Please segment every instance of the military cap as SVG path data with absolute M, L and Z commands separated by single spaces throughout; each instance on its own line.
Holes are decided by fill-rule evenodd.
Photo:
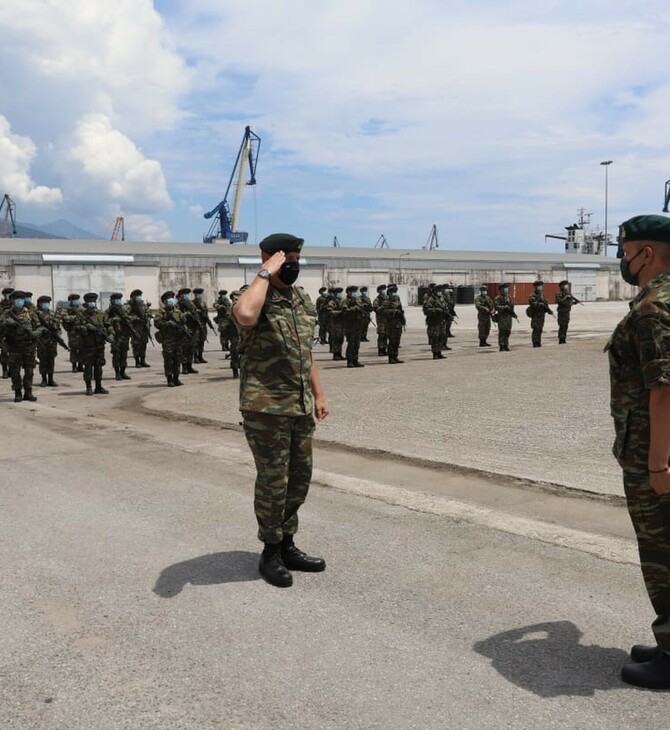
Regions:
M 396 285 L 392 284 L 387 287 L 387 291 L 390 292 L 394 293 L 398 290 Z
M 544 282 L 543 281 L 538 279 L 533 284 L 534 287 L 541 286 L 543 286 Z
M 651 241 L 665 243 L 670 243 L 670 217 L 656 214 L 649 214 L 635 216 L 622 223 L 619 228 L 619 239 L 621 244 L 632 241 Z
M 488 290 L 488 288 L 486 284 L 481 284 L 479 287 L 480 290 Z
M 354 285 L 347 286 L 346 293 L 350 293 L 358 291 L 358 287 Z
M 31 298 L 33 295 L 33 293 L 28 291 L 24 291 L 23 294 L 25 298 Z
M 51 302 L 52 298 L 51 297 L 46 295 L 42 295 L 37 299 L 37 303 L 47 302 Z
M 123 299 L 123 294 L 118 292 L 115 292 L 110 295 L 110 299 Z
M 387 288 L 387 286 L 385 285 L 379 285 L 376 290 L 378 291 L 376 292 L 381 292 L 382 290 L 386 290 Z
M 7 287 L 2 290 L 2 294 L 5 296 L 8 296 L 15 290 L 11 287 Z
M 130 298 L 134 298 L 135 297 L 140 296 L 143 294 L 142 290 L 136 289 L 130 292 Z
M 304 243 L 304 239 L 296 237 L 290 234 L 284 233 L 275 233 L 264 238 L 259 244 L 260 249 L 265 253 L 272 254 L 282 251 L 286 253 L 293 252 L 301 252 Z
M 333 288 L 332 292 L 336 294 L 344 292 L 342 287 L 336 287 L 334 288 Z
M 368 286 L 364 285 L 364 286 L 359 287 L 359 291 L 363 292 L 363 291 L 367 292 L 368 290 Z
M 170 290 L 169 291 L 165 291 L 161 296 L 161 301 L 166 301 L 168 298 L 175 297 L 175 292 Z
M 436 288 L 436 284 L 434 282 L 430 282 L 428 286 L 429 289 L 433 289 Z
M 75 293 L 72 293 L 68 295 L 67 299 L 68 301 L 72 301 L 79 300 L 81 296 Z
M 506 287 L 509 288 L 509 283 L 501 283 L 498 287 L 499 290 L 501 290 Z
M 569 285 L 569 281 L 567 280 L 563 280 L 559 282 L 559 286 L 568 285 Z
M 219 290 L 218 294 L 220 295 L 218 296 L 223 296 L 228 294 L 228 290 L 222 289 L 223 290 Z
M 93 292 L 89 292 L 89 293 L 84 294 L 83 299 L 84 297 L 84 301 L 88 302 L 89 301 L 97 301 L 98 297 L 98 294 Z
M 327 291 L 327 289 L 326 287 L 322 287 L 318 290 L 320 294 Z
M 191 293 L 191 289 L 189 288 L 181 288 L 183 289 L 179 289 L 177 293 L 177 296 L 182 296 L 182 295 Z
M 24 299 L 26 295 L 24 291 L 18 290 L 13 290 L 11 294 L 10 293 L 10 298 L 12 301 L 20 298 Z
M 199 287 L 197 288 L 195 288 L 191 291 L 195 294 L 200 294 L 204 293 L 204 289 Z

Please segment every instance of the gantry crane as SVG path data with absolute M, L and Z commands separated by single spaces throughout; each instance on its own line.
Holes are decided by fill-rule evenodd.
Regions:
M 2 214 L 4 208 L 4 215 L 2 219 L 1 236 L 3 238 L 8 238 L 9 224 L 11 221 L 11 235 L 16 237 L 17 233 L 15 215 L 16 208 L 15 204 L 8 194 L 5 194 L 0 204 L 0 214 Z
M 255 175 L 261 138 L 251 131 L 250 127 L 246 125 L 244 134 L 223 200 L 213 209 L 204 215 L 205 219 L 215 218 L 208 231 L 203 237 L 203 242 L 210 243 L 216 240 L 226 239 L 231 243 L 247 243 L 248 233 L 236 230 L 238 225 L 244 185 L 256 185 Z M 232 215 L 228 204 L 228 196 L 236 174 L 237 178 Z M 245 172 L 248 165 L 249 171 L 249 180 L 245 182 Z
M 120 215 L 116 217 L 113 227 L 110 240 L 119 240 L 125 241 L 125 226 L 124 217 Z

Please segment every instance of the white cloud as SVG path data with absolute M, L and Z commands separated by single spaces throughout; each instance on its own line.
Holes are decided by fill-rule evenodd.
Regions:
M 156 241 L 167 241 L 171 240 L 171 233 L 166 223 L 151 216 L 150 215 L 133 215 L 125 216 L 125 225 L 126 237 L 133 240 Z
M 27 203 L 32 203 L 38 206 L 51 206 L 62 201 L 62 194 L 60 189 L 35 184 L 30 175 L 30 167 L 37 153 L 37 148 L 29 137 L 13 133 L 7 119 L 0 113 L 0 184 L 2 191 L 8 193 L 16 202 Z
M 75 164 L 71 170 L 69 182 L 73 189 L 77 189 L 81 196 L 98 201 L 98 207 L 118 207 L 125 212 L 140 214 L 152 214 L 171 208 L 171 200 L 166 188 L 166 182 L 159 162 L 146 158 L 130 139 L 112 127 L 110 119 L 101 114 L 90 114 L 80 120 L 74 136 L 70 155 Z

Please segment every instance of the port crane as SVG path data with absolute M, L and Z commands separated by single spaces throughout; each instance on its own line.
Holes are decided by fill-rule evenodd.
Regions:
M 664 206 L 662 210 L 666 213 L 669 212 L 670 198 L 670 180 L 667 180 L 665 184 L 665 199 Z
M 117 216 L 113 225 L 111 236 L 110 240 L 119 240 L 125 241 L 125 221 L 122 215 Z
M 1 236 L 3 238 L 8 238 L 9 224 L 11 221 L 11 235 L 16 237 L 17 233 L 15 215 L 16 207 L 14 201 L 10 198 L 8 194 L 5 194 L 0 204 L 0 214 L 5 213 L 2 219 Z
M 230 243 L 247 243 L 248 233 L 237 230 L 244 186 L 257 184 L 255 175 L 261 138 L 246 125 L 242 140 L 223 200 L 214 208 L 203 216 L 206 220 L 214 219 L 208 231 L 203 237 L 203 242 L 209 243 L 226 238 Z M 228 203 L 228 197 L 237 173 L 232 214 Z M 250 178 L 245 182 L 247 166 Z

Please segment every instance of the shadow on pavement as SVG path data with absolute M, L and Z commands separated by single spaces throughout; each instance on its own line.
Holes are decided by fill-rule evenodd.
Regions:
M 500 633 L 477 643 L 473 647 L 478 653 L 491 659 L 493 667 L 510 682 L 543 698 L 550 698 L 562 696 L 593 696 L 596 690 L 619 689 L 627 687 L 619 678 L 620 667 L 628 660 L 628 654 L 624 650 L 578 643 L 583 633 L 569 620 L 536 624 Z
M 158 578 L 153 590 L 159 596 L 165 598 L 172 598 L 180 593 L 186 584 L 199 586 L 206 585 L 216 585 L 231 582 L 235 582 L 259 580 L 258 565 L 259 554 L 246 551 L 230 551 L 210 554 L 198 557 L 169 566 L 163 570 Z

